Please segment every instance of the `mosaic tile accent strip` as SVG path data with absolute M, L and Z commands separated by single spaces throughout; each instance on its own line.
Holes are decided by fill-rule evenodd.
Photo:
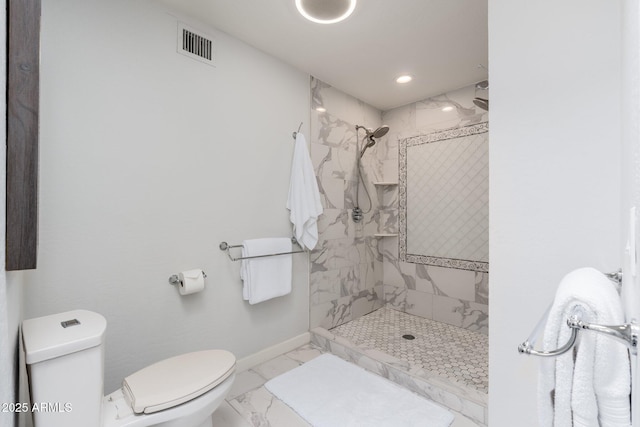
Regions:
M 394 310 L 388 307 L 384 307 L 374 312 L 332 329 L 332 333 L 349 340 L 358 346 L 380 350 L 389 355 L 409 363 L 412 368 L 420 368 L 450 382 L 471 388 L 483 393 L 488 393 L 488 337 L 482 334 Z M 410 334 L 416 338 L 409 341 L 401 336 Z

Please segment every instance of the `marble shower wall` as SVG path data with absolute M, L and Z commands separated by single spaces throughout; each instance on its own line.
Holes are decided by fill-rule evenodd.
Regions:
M 363 185 L 365 185 L 371 197 L 371 209 L 357 225 L 351 218 L 358 176 L 356 150 L 356 124 L 376 129 L 382 123 L 380 111 L 312 77 L 311 84 L 312 101 L 310 134 L 310 153 L 317 177 L 323 205 L 324 213 L 319 220 L 319 245 L 311 252 L 310 277 L 310 327 L 331 328 L 368 313 L 382 306 L 382 256 L 378 250 L 378 243 L 373 234 L 378 232 L 380 219 L 378 193 L 372 182 L 381 180 L 384 159 L 388 156 L 386 138 L 382 138 L 374 147 L 368 149 L 362 159 L 362 182 L 359 192 L 359 205 L 366 213 L 369 204 Z M 318 112 L 317 107 L 323 107 L 326 111 Z M 359 138 L 365 133 L 360 130 Z
M 403 262 L 398 259 L 398 238 L 385 238 L 379 246 L 383 259 L 383 273 L 384 289 L 382 299 L 396 309 L 412 314 L 483 333 L 488 333 L 488 273 L 485 273 Z M 382 121 L 390 127 L 387 144 L 387 155 L 383 158 L 382 177 L 384 181 L 398 182 L 398 142 L 405 138 L 488 121 L 488 113 L 474 105 L 472 101 L 475 96 L 488 97 L 486 91 L 476 91 L 475 84 L 464 88 L 382 113 Z M 385 226 L 391 230 L 397 226 L 398 200 L 397 188 L 392 187 L 384 193 L 381 202 L 380 216 L 385 218 Z M 455 107 L 451 111 L 445 112 L 441 109 L 447 106 Z
M 401 311 L 483 333 L 488 333 L 488 274 L 448 268 L 401 262 L 398 256 L 398 237 L 375 238 L 374 233 L 397 233 L 398 203 L 398 186 L 374 186 L 372 182 L 398 182 L 398 141 L 408 137 L 488 121 L 488 113 L 475 106 L 471 100 L 477 95 L 485 98 L 486 93 L 476 92 L 474 85 L 382 113 L 374 108 L 312 77 L 311 84 L 312 99 L 310 137 L 310 150 L 320 189 L 324 211 L 319 221 L 319 244 L 311 253 L 310 278 L 310 327 L 332 328 L 359 317 L 387 304 Z M 363 160 L 363 182 L 372 198 L 372 208 L 361 223 L 355 224 L 351 218 L 357 180 L 355 124 L 375 128 L 384 123 L 390 127 L 390 132 L 364 154 Z M 369 205 L 365 192 L 360 186 L 359 206 L 366 211 Z M 445 106 L 453 106 L 454 110 L 447 112 L 440 110 Z M 316 111 L 318 107 L 326 108 L 324 112 Z

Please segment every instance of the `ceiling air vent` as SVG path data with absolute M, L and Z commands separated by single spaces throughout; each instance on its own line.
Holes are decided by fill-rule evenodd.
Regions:
M 215 67 L 214 57 L 213 38 L 186 26 L 183 22 L 178 22 L 178 46 L 177 51 L 182 54 L 191 58 Z

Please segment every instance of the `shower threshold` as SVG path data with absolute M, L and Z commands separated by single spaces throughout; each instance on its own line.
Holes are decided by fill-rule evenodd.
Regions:
M 386 306 L 364 316 L 329 330 L 319 327 L 311 330 L 311 340 L 317 346 L 397 383 L 401 386 L 464 415 L 481 426 L 487 426 L 488 378 L 488 341 L 486 335 L 398 311 Z

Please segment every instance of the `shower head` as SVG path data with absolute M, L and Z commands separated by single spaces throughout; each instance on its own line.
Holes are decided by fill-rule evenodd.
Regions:
M 489 109 L 489 100 L 486 98 L 478 97 L 473 98 L 473 103 L 480 108 L 486 111 L 490 110 Z M 475 84 L 476 94 L 478 90 L 489 91 L 489 80 L 484 80 L 479 82 Z
M 389 130 L 389 127 L 385 125 L 381 126 L 374 130 L 369 129 L 358 125 L 355 130 L 364 129 L 366 133 L 365 137 L 367 141 L 360 154 L 360 158 L 363 156 L 367 148 L 374 146 L 376 142 L 375 138 L 379 138 L 387 134 Z
M 484 98 L 477 97 L 473 99 L 473 103 L 480 108 L 486 111 L 489 111 L 489 100 Z
M 483 81 L 476 83 L 475 88 L 478 90 L 488 90 L 489 88 L 489 81 L 487 80 L 483 80 Z
M 379 127 L 374 131 L 373 132 L 367 131 L 368 135 L 366 135 L 370 138 L 379 138 L 387 134 L 389 130 L 389 126 L 384 125 Z

